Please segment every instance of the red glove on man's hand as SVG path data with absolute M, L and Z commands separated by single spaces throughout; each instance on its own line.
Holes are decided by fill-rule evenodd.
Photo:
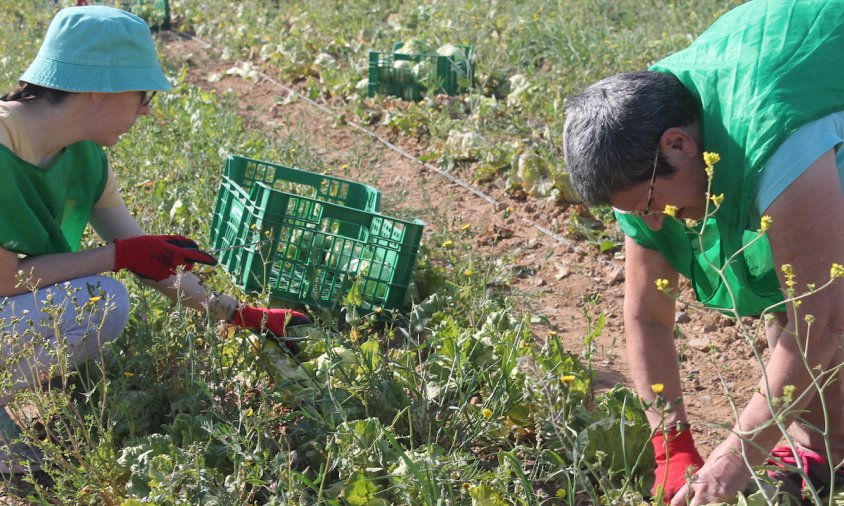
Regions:
M 308 324 L 312 323 L 311 319 L 301 312 L 285 309 L 273 309 L 244 306 L 235 311 L 231 319 L 231 324 L 262 334 L 266 331 L 281 339 L 286 335 L 285 328 L 288 324 L 292 326 Z M 292 340 L 282 340 L 294 354 L 298 352 L 298 347 Z
M 680 433 L 675 426 L 668 433 L 660 432 L 654 435 L 651 440 L 654 449 L 657 466 L 655 473 L 655 480 L 652 492 L 655 497 L 659 487 L 663 487 L 663 499 L 666 503 L 670 502 L 674 495 L 685 485 L 687 472 L 692 475 L 703 466 L 704 462 L 695 447 L 690 427 L 686 426 Z
M 175 274 L 177 266 L 183 266 L 186 271 L 191 270 L 195 262 L 211 265 L 217 265 L 217 260 L 209 254 L 199 250 L 198 244 L 192 240 L 180 235 L 144 235 L 121 240 L 115 240 L 115 263 L 113 271 L 117 272 L 122 269 L 128 269 L 139 276 L 156 281 L 160 281 Z

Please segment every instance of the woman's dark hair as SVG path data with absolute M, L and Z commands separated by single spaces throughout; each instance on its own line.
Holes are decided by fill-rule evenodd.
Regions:
M 20 81 L 18 89 L 12 92 L 6 94 L 0 97 L 0 101 L 34 101 L 43 99 L 52 104 L 59 104 L 68 96 L 74 93 L 65 91 L 48 88 L 33 84 Z

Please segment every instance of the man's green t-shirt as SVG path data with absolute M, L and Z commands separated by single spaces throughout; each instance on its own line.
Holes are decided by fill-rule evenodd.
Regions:
M 700 102 L 704 150 L 719 153 L 721 160 L 715 167 L 711 194 L 726 196 L 717 213 L 704 224 L 703 234 L 672 218 L 666 218 L 662 230 L 652 232 L 641 218 L 617 214 L 621 229 L 643 247 L 659 250 L 676 270 L 691 280 L 698 299 L 708 306 L 729 312 L 735 309 L 739 315 L 756 315 L 784 300 L 766 238 L 757 239 L 760 217 L 752 204 L 757 182 L 767 159 L 788 136 L 803 124 L 844 109 L 844 65 L 838 64 L 844 49 L 844 0 L 753 0 L 730 11 L 720 18 L 686 49 L 655 64 L 651 70 L 674 74 Z

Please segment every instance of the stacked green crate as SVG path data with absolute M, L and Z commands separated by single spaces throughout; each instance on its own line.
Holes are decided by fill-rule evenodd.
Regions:
M 218 254 L 221 265 L 234 276 L 235 283 L 246 292 L 258 293 L 267 292 L 274 299 L 331 308 L 337 306 L 356 281 L 366 307 L 400 308 L 405 301 L 424 226 L 419 220 L 410 222 L 378 214 L 380 194 L 372 188 L 362 184 L 241 157 L 230 157 L 215 206 L 212 228 L 212 244 L 215 249 L 225 249 Z

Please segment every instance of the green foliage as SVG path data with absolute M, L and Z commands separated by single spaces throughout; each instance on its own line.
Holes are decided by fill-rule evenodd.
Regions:
M 32 392 L 18 399 L 25 421 L 41 424 L 23 437 L 44 450 L 55 487 L 35 493 L 37 503 L 134 504 L 555 504 L 641 501 L 651 463 L 648 427 L 637 397 L 624 387 L 595 394 L 590 361 L 555 337 L 536 343 L 529 315 L 520 314 L 492 280 L 507 277 L 456 237 L 457 248 L 423 247 L 412 290 L 413 307 L 406 313 L 365 312 L 358 287 L 350 292 L 341 314 L 317 314 L 315 326 L 289 330 L 303 350 L 295 358 L 275 341 L 219 328 L 204 315 L 192 313 L 124 277 L 134 293 L 130 325 L 100 365 L 64 374 L 65 380 L 53 392 Z M 534 197 L 565 200 L 567 180 L 559 149 L 565 96 L 609 72 L 637 69 L 684 45 L 732 2 L 683 2 L 644 8 L 634 0 L 555 2 L 378 2 L 171 0 L 174 23 L 223 49 L 223 56 L 274 68 L 284 80 L 300 82 L 310 96 L 350 107 L 350 117 L 424 142 L 426 160 L 446 168 L 469 169 L 477 180 L 525 191 Z M 224 159 L 229 152 L 325 172 L 321 155 L 309 149 L 307 139 L 276 137 L 245 126 L 234 93 L 214 94 L 187 83 L 184 70 L 163 62 L 175 85 L 172 93 L 157 95 L 152 110 L 109 154 L 130 209 L 150 233 L 184 233 L 204 245 Z M 365 75 L 365 54 L 416 36 L 436 44 L 472 44 L 478 52 L 476 84 L 468 95 L 397 105 L 378 97 L 368 100 L 356 85 Z M 10 90 L 33 55 L 57 3 L 0 4 L 0 80 Z M 232 288 L 220 272 L 199 267 L 195 270 L 209 288 Z M 600 316 L 584 340 L 592 341 L 604 327 Z M 100 243 L 91 235 L 83 247 Z

